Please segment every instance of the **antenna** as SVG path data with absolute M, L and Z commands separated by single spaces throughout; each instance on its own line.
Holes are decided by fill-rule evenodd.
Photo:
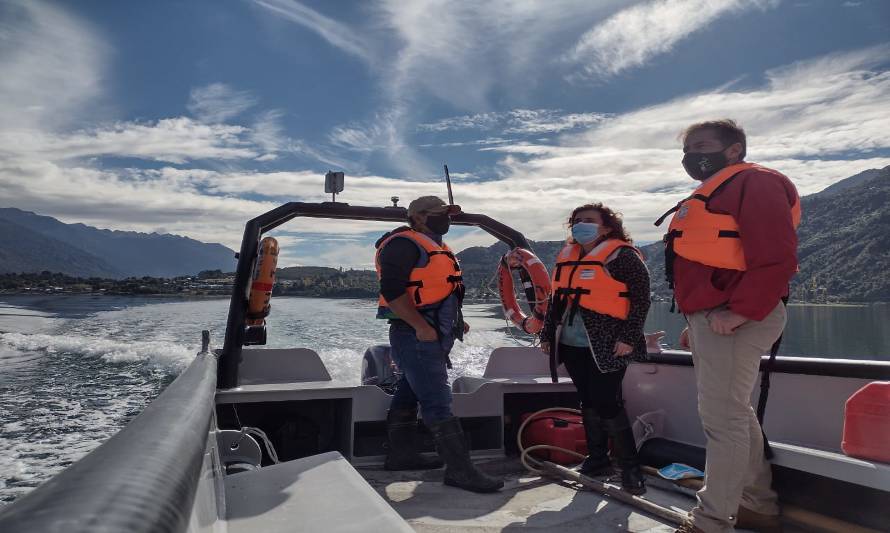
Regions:
M 448 199 L 449 205 L 454 205 L 451 181 L 449 171 L 447 165 L 448 164 L 444 164 L 444 169 L 446 181 L 448 195 Z

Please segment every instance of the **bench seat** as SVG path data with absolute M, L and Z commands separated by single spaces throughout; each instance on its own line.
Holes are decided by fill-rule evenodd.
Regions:
M 370 531 L 408 533 L 414 531 L 365 480 L 339 452 L 328 452 L 225 477 L 227 532 L 232 533 L 314 531 L 329 533 L 362 533 Z

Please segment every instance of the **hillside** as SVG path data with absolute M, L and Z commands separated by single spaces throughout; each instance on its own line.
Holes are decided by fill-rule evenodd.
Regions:
M 803 220 L 799 232 L 799 249 L 800 271 L 792 288 L 792 297 L 799 300 L 822 301 L 837 298 L 847 301 L 890 301 L 890 167 L 886 167 L 867 180 L 845 188 L 824 191 L 802 199 Z M 840 190 L 846 194 L 836 194 Z
M 67 273 L 72 276 L 87 277 L 118 277 L 122 274 L 100 258 L 55 239 L 50 238 L 0 217 L 0 273 L 9 272 L 39 272 L 46 271 Z
M 378 284 L 376 272 L 368 270 L 346 270 L 324 267 L 287 267 L 276 270 L 276 276 L 277 280 L 273 295 L 305 296 L 343 298 L 376 298 L 378 294 Z
M 802 198 L 802 221 L 798 232 L 800 271 L 792 281 L 791 300 L 811 302 L 890 302 L 890 184 L 890 167 L 866 171 L 838 182 L 818 193 Z M 507 248 L 502 242 L 488 247 L 468 248 L 459 254 L 468 287 L 477 295 L 478 288 L 486 286 L 493 276 L 499 259 Z M 651 274 L 652 290 L 656 298 L 669 299 L 670 293 L 664 275 L 663 247 L 659 241 L 641 247 Z M 531 245 L 550 270 L 562 241 L 539 241 Z
M 468 295 L 472 297 L 483 297 L 497 291 L 497 282 L 493 279 L 500 259 L 508 250 L 507 244 L 499 242 L 487 247 L 477 246 L 467 248 L 457 254 L 462 269 L 465 285 L 468 290 Z M 549 270 L 556 255 L 561 247 L 562 243 L 558 241 L 529 241 L 532 250 L 546 263 Z
M 202 270 L 220 269 L 226 271 L 232 270 L 235 264 L 234 251 L 219 244 L 208 244 L 177 235 L 106 230 L 80 224 L 65 224 L 54 218 L 12 208 L 0 208 L 0 219 L 6 223 L 0 230 L 0 239 L 7 242 L 21 242 L 19 235 L 39 236 L 42 249 L 40 256 L 9 246 L 4 246 L 5 258 L 0 265 L 0 272 L 36 272 L 47 270 L 73 275 L 92 275 L 118 278 L 132 276 L 172 277 L 193 274 Z M 88 255 L 96 265 L 89 267 Z

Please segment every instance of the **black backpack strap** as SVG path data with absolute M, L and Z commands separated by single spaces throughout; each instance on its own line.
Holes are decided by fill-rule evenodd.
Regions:
M 770 376 L 779 350 L 781 345 L 783 335 L 781 334 L 773 344 L 770 351 L 770 356 L 763 368 L 761 375 L 760 390 L 756 412 L 757 418 L 762 430 L 764 443 L 764 454 L 767 459 L 772 459 L 773 455 L 768 439 L 763 428 L 763 423 L 770 386 Z M 787 307 L 788 298 L 783 296 L 782 304 Z
M 553 342 L 550 344 L 549 357 L 549 367 L 552 383 L 557 383 L 558 381 L 557 369 L 559 364 L 558 355 L 558 346 L 560 331 L 562 326 L 558 325 L 555 333 Z

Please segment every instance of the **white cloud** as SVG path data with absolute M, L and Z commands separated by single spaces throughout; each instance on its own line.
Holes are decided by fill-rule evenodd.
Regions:
M 71 15 L 61 8 L 39 1 L 14 1 L 0 4 L 0 113 L 0 123 L 5 128 L 27 129 L 64 127 L 69 125 L 75 117 L 91 113 L 98 114 L 98 110 L 90 105 L 100 91 L 105 75 L 104 65 L 110 50 L 86 22 Z
M 32 130 L 0 130 L 0 153 L 8 157 L 26 157 L 56 160 L 103 156 L 132 157 L 143 159 L 179 163 L 197 159 L 235 159 L 256 157 L 257 153 L 247 139 L 248 129 L 240 126 L 217 124 L 204 124 L 185 117 L 178 117 L 150 123 L 120 122 L 100 127 L 63 134 L 55 134 Z
M 531 134 L 556 133 L 583 127 L 589 127 L 606 119 L 607 115 L 600 113 L 577 113 L 563 114 L 558 110 L 539 109 L 535 110 L 520 109 L 512 111 L 507 122 L 508 126 L 503 133 Z
M 277 152 L 288 148 L 289 140 L 280 121 L 284 114 L 281 110 L 270 110 L 262 113 L 254 122 L 250 134 L 251 141 L 260 149 L 266 153 L 256 159 L 262 161 L 267 161 L 277 159 Z
M 384 22 L 386 31 L 394 32 L 401 42 L 390 71 L 385 74 L 385 86 L 394 100 L 401 102 L 420 91 L 450 103 L 459 109 L 484 111 L 489 107 L 488 96 L 495 87 L 521 94 L 537 83 L 534 77 L 526 75 L 551 59 L 567 35 L 582 31 L 601 18 L 614 5 L 620 5 L 623 0 L 553 0 L 546 2 L 523 0 L 495 0 L 483 2 L 442 0 L 417 0 L 410 2 L 383 0 L 379 5 L 380 17 Z
M 472 146 L 486 146 L 506 144 L 517 141 L 517 139 L 513 139 L 496 137 L 489 137 L 489 138 L 464 141 L 437 143 L 427 143 L 416 145 L 423 148 L 448 148 Z
M 315 33 L 333 46 L 347 53 L 355 56 L 367 62 L 372 60 L 369 43 L 360 37 L 356 31 L 345 24 L 323 15 L 312 9 L 294 0 L 253 0 L 256 4 L 270 11 Z
M 395 106 L 383 112 L 378 113 L 370 120 L 363 122 L 355 122 L 333 128 L 328 136 L 329 142 L 335 147 L 362 154 L 366 156 L 376 153 L 383 153 L 400 173 L 406 176 L 416 176 L 428 171 L 431 167 L 404 138 L 408 119 L 405 106 Z
M 828 56 L 770 71 L 761 87 L 743 90 L 727 86 L 613 116 L 542 109 L 517 109 L 507 112 L 487 112 L 487 95 L 497 84 L 514 82 L 516 74 L 543 57 L 539 49 L 521 59 L 530 42 L 545 46 L 562 24 L 588 27 L 600 12 L 587 2 L 454 4 L 429 2 L 410 3 L 398 14 L 395 2 L 386 4 L 393 12 L 386 25 L 406 41 L 391 71 L 402 76 L 388 87 L 383 110 L 367 120 L 335 127 L 328 138 L 333 147 L 361 159 L 380 152 L 401 163 L 405 179 L 380 176 L 349 176 L 341 200 L 357 205 L 389 205 L 389 196 L 401 196 L 403 205 L 416 196 L 445 193 L 440 177 L 422 171 L 422 161 L 404 141 L 416 90 L 426 90 L 470 113 L 428 125 L 424 131 L 510 129 L 522 140 L 488 136 L 473 143 L 500 156 L 496 180 L 481 181 L 473 174 L 455 182 L 455 199 L 469 212 L 482 212 L 520 229 L 532 239 L 561 239 L 566 235 L 561 220 L 574 205 L 593 200 L 604 201 L 623 212 L 636 239 L 653 241 L 660 232 L 650 222 L 694 186 L 681 170 L 677 134 L 687 123 L 717 116 L 734 116 L 749 130 L 751 158 L 787 173 L 806 194 L 861 170 L 888 165 L 890 118 L 884 109 L 890 98 L 890 72 L 886 67 L 887 46 Z M 151 231 L 160 229 L 237 247 L 245 221 L 288 200 L 324 201 L 322 173 L 307 170 L 270 172 L 221 168 L 100 169 L 89 158 L 113 156 L 184 164 L 213 158 L 246 166 L 296 152 L 346 169 L 357 167 L 332 154 L 286 136 L 280 110 L 263 111 L 248 126 L 220 123 L 250 109 L 249 94 L 226 90 L 244 97 L 240 106 L 207 106 L 203 121 L 180 116 L 152 122 L 106 121 L 74 131 L 56 126 L 52 113 L 75 118 L 85 103 L 97 98 L 102 65 L 77 54 L 93 54 L 95 44 L 71 19 L 41 5 L 29 6 L 15 9 L 42 17 L 60 17 L 77 35 L 61 42 L 78 53 L 69 58 L 59 49 L 42 58 L 39 43 L 30 51 L 0 49 L 0 64 L 34 83 L 45 78 L 25 65 L 26 59 L 53 65 L 56 53 L 75 66 L 72 84 L 78 97 L 54 107 L 55 92 L 31 95 L 4 77 L 0 87 L 18 105 L 45 105 L 34 117 L 0 100 L 0 111 L 15 118 L 0 131 L 0 203 L 101 227 Z M 386 229 L 393 224 L 304 220 L 293 221 L 293 231 L 327 240 L 336 235 L 348 236 L 346 244 L 364 247 L 368 231 Z M 455 232 L 455 247 L 490 242 L 485 234 Z M 359 251 L 341 248 L 318 260 L 335 263 Z M 2 40 L 11 35 L 28 44 L 29 34 L 3 24 Z M 526 31 L 532 36 L 500 51 L 502 44 Z M 529 137 L 561 133 L 550 145 Z M 43 19 L 24 27 L 37 30 L 45 26 Z M 49 81 L 64 85 L 66 72 Z M 52 43 L 52 33 L 37 33 Z M 241 109 L 228 117 L 224 109 Z
M 815 192 L 836 181 L 866 169 L 890 165 L 889 117 L 883 108 L 890 97 L 890 71 L 880 63 L 888 56 L 886 46 L 822 57 L 769 72 L 764 86 L 740 92 L 724 87 L 608 118 L 582 133 L 563 135 L 556 144 L 515 143 L 484 148 L 503 155 L 498 180 L 455 180 L 455 199 L 468 212 L 484 213 L 512 225 L 533 239 L 564 239 L 563 218 L 572 207 L 588 201 L 603 201 L 624 213 L 630 231 L 639 240 L 656 240 L 661 232 L 651 222 L 695 186 L 680 167 L 680 149 L 676 134 L 688 123 L 717 116 L 734 116 L 748 129 L 750 158 L 786 173 L 804 194 Z M 246 220 L 287 200 L 325 201 L 321 172 L 272 172 L 177 169 L 103 171 L 80 167 L 66 168 L 44 160 L 0 158 L 0 204 L 31 209 L 67 220 L 146 231 L 162 227 L 200 239 L 236 246 Z M 403 205 L 416 196 L 445 194 L 439 176 L 419 182 L 380 176 L 349 176 L 341 200 L 356 205 L 389 205 L 389 196 L 401 196 Z M 370 231 L 384 230 L 393 224 L 379 223 L 369 229 L 368 223 L 297 220 L 289 230 L 358 238 Z M 484 235 L 455 233 L 455 246 L 490 243 Z
M 396 110 L 391 145 L 399 148 L 381 152 L 406 175 L 419 169 L 430 170 L 435 166 L 405 147 L 408 133 L 416 129 L 418 103 L 436 99 L 446 102 L 461 112 L 477 113 L 476 119 L 485 120 L 485 112 L 491 109 L 490 96 L 496 90 L 508 91 L 512 99 L 520 101 L 543 81 L 532 74 L 558 54 L 567 36 L 579 32 L 597 20 L 614 4 L 620 4 L 622 0 L 553 0 L 546 2 L 527 0 L 494 0 L 483 2 L 451 0 L 383 0 L 373 5 L 372 29 L 386 44 L 383 52 L 389 60 L 381 63 L 378 74 L 386 101 L 383 108 Z
M 417 126 L 418 131 L 437 132 L 459 130 L 474 129 L 487 130 L 495 127 L 503 121 L 507 114 L 505 113 L 490 112 L 450 117 L 431 123 L 424 123 Z
M 889 46 L 885 45 L 851 52 L 834 54 L 769 71 L 765 86 L 741 92 L 725 88 L 686 97 L 613 117 L 583 133 L 561 137 L 560 145 L 518 144 L 484 148 L 505 155 L 501 163 L 504 177 L 500 188 L 526 194 L 536 200 L 523 215 L 534 222 L 523 224 L 531 236 L 559 237 L 560 231 L 539 229 L 548 215 L 536 209 L 543 203 L 554 208 L 549 218 L 584 200 L 602 200 L 625 212 L 629 227 L 639 240 L 655 240 L 661 231 L 651 226 L 651 221 L 693 188 L 693 182 L 682 172 L 677 134 L 688 124 L 705 119 L 728 116 L 737 119 L 749 132 L 748 158 L 787 173 L 803 195 L 813 193 L 838 180 L 869 168 L 879 168 L 890 164 L 890 140 L 885 133 L 890 127 L 890 117 L 884 108 L 890 99 L 890 73 L 887 62 Z
M 355 123 L 333 127 L 327 138 L 333 145 L 347 150 L 361 152 L 370 152 L 387 149 L 393 146 L 402 146 L 401 141 L 391 145 L 388 141 L 392 140 L 393 132 L 391 127 L 376 122 L 368 125 L 363 125 Z
M 625 9 L 597 24 L 580 38 L 573 49 L 565 56 L 568 60 L 582 64 L 586 74 L 597 77 L 608 77 L 628 69 L 646 64 L 652 57 L 669 52 L 676 43 L 694 33 L 705 29 L 707 25 L 722 16 L 755 8 L 763 9 L 778 4 L 777 0 L 650 0 Z
M 551 133 L 557 133 L 578 128 L 589 127 L 606 119 L 609 115 L 595 112 L 581 113 L 566 113 L 558 109 L 516 109 L 506 112 L 494 112 L 450 117 L 431 123 L 425 123 L 417 126 L 418 131 L 437 132 L 472 129 L 487 130 L 496 129 L 505 134 L 516 134 L 531 135 Z
M 224 83 L 214 83 L 209 85 L 192 89 L 187 107 L 190 112 L 203 122 L 217 123 L 224 122 L 239 115 L 257 104 L 257 99 L 247 91 L 237 91 Z

